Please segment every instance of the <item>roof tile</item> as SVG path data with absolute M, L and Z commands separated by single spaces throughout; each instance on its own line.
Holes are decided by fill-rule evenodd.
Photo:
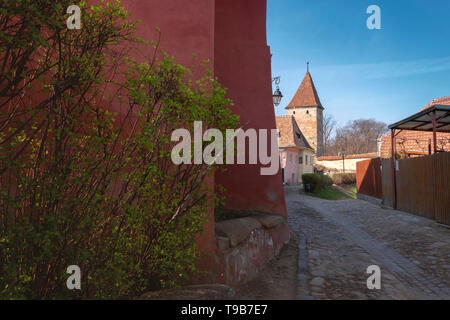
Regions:
M 419 111 L 422 111 L 431 107 L 434 105 L 450 105 L 450 96 L 445 96 L 447 97 L 443 97 L 434 99 L 428 104 Z
M 432 132 L 419 131 L 403 130 L 396 137 L 396 148 L 397 152 L 411 154 L 427 154 L 429 151 L 429 144 L 432 146 L 433 134 Z M 438 150 L 450 152 L 450 133 L 437 132 L 437 144 Z M 381 158 L 391 158 L 391 134 L 389 133 L 381 137 L 382 142 L 381 149 Z M 422 111 L 431 107 L 434 105 L 450 105 L 450 96 L 433 99 L 433 100 L 420 110 Z
M 300 129 L 294 117 L 292 116 L 277 116 L 276 119 L 276 124 L 277 128 L 280 132 L 279 145 L 280 148 L 292 147 L 296 147 L 302 149 L 309 149 L 314 150 L 309 144 Z
M 319 107 L 323 108 L 319 98 L 311 76 L 308 70 L 300 86 L 289 104 L 286 109 L 298 107 Z

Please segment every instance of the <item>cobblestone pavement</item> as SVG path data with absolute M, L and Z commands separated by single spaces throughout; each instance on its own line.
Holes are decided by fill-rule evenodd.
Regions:
M 333 201 L 324 200 L 301 194 L 299 187 L 286 187 L 285 191 L 290 225 L 299 237 L 299 253 L 297 299 L 450 299 L 450 229 L 427 219 L 398 211 L 383 209 L 366 201 L 349 199 Z M 381 269 L 381 290 L 368 290 L 366 283 L 367 279 L 370 275 L 365 272 L 370 265 L 378 265 Z

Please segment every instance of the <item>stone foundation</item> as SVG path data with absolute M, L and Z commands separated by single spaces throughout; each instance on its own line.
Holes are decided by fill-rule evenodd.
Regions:
M 266 215 L 255 216 L 224 221 L 216 223 L 216 253 L 215 257 L 217 265 L 217 278 L 216 282 L 232 286 L 234 286 L 245 283 L 255 278 L 268 262 L 276 256 L 284 245 L 288 243 L 290 239 L 290 233 L 285 218 L 280 216 Z

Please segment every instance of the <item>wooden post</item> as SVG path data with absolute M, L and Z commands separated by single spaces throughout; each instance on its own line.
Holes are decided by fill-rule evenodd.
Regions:
M 396 184 L 396 157 L 395 138 L 395 129 L 391 129 L 391 154 L 392 178 L 392 182 L 393 202 L 393 208 L 397 210 L 397 203 Z
M 434 109 L 432 113 L 433 132 L 433 138 L 434 150 L 434 154 L 438 153 L 437 152 L 437 138 L 436 121 L 436 112 Z

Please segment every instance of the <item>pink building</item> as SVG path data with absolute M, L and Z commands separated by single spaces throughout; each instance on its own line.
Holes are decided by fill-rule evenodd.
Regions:
M 279 133 L 279 144 L 281 165 L 283 178 L 283 182 L 289 184 L 297 184 L 301 182 L 301 175 L 307 173 L 314 173 L 314 149 L 311 147 L 298 126 L 297 122 L 293 116 L 280 116 L 275 118 Z
M 324 108 L 321 103 L 309 70 L 309 62 L 307 72 L 297 91 L 289 104 L 286 108 L 288 116 L 281 116 L 276 118 L 277 128 L 279 131 L 279 145 L 283 182 L 289 184 L 296 184 L 301 183 L 301 174 L 314 173 L 314 169 L 315 155 L 320 156 L 323 152 L 323 112 Z

